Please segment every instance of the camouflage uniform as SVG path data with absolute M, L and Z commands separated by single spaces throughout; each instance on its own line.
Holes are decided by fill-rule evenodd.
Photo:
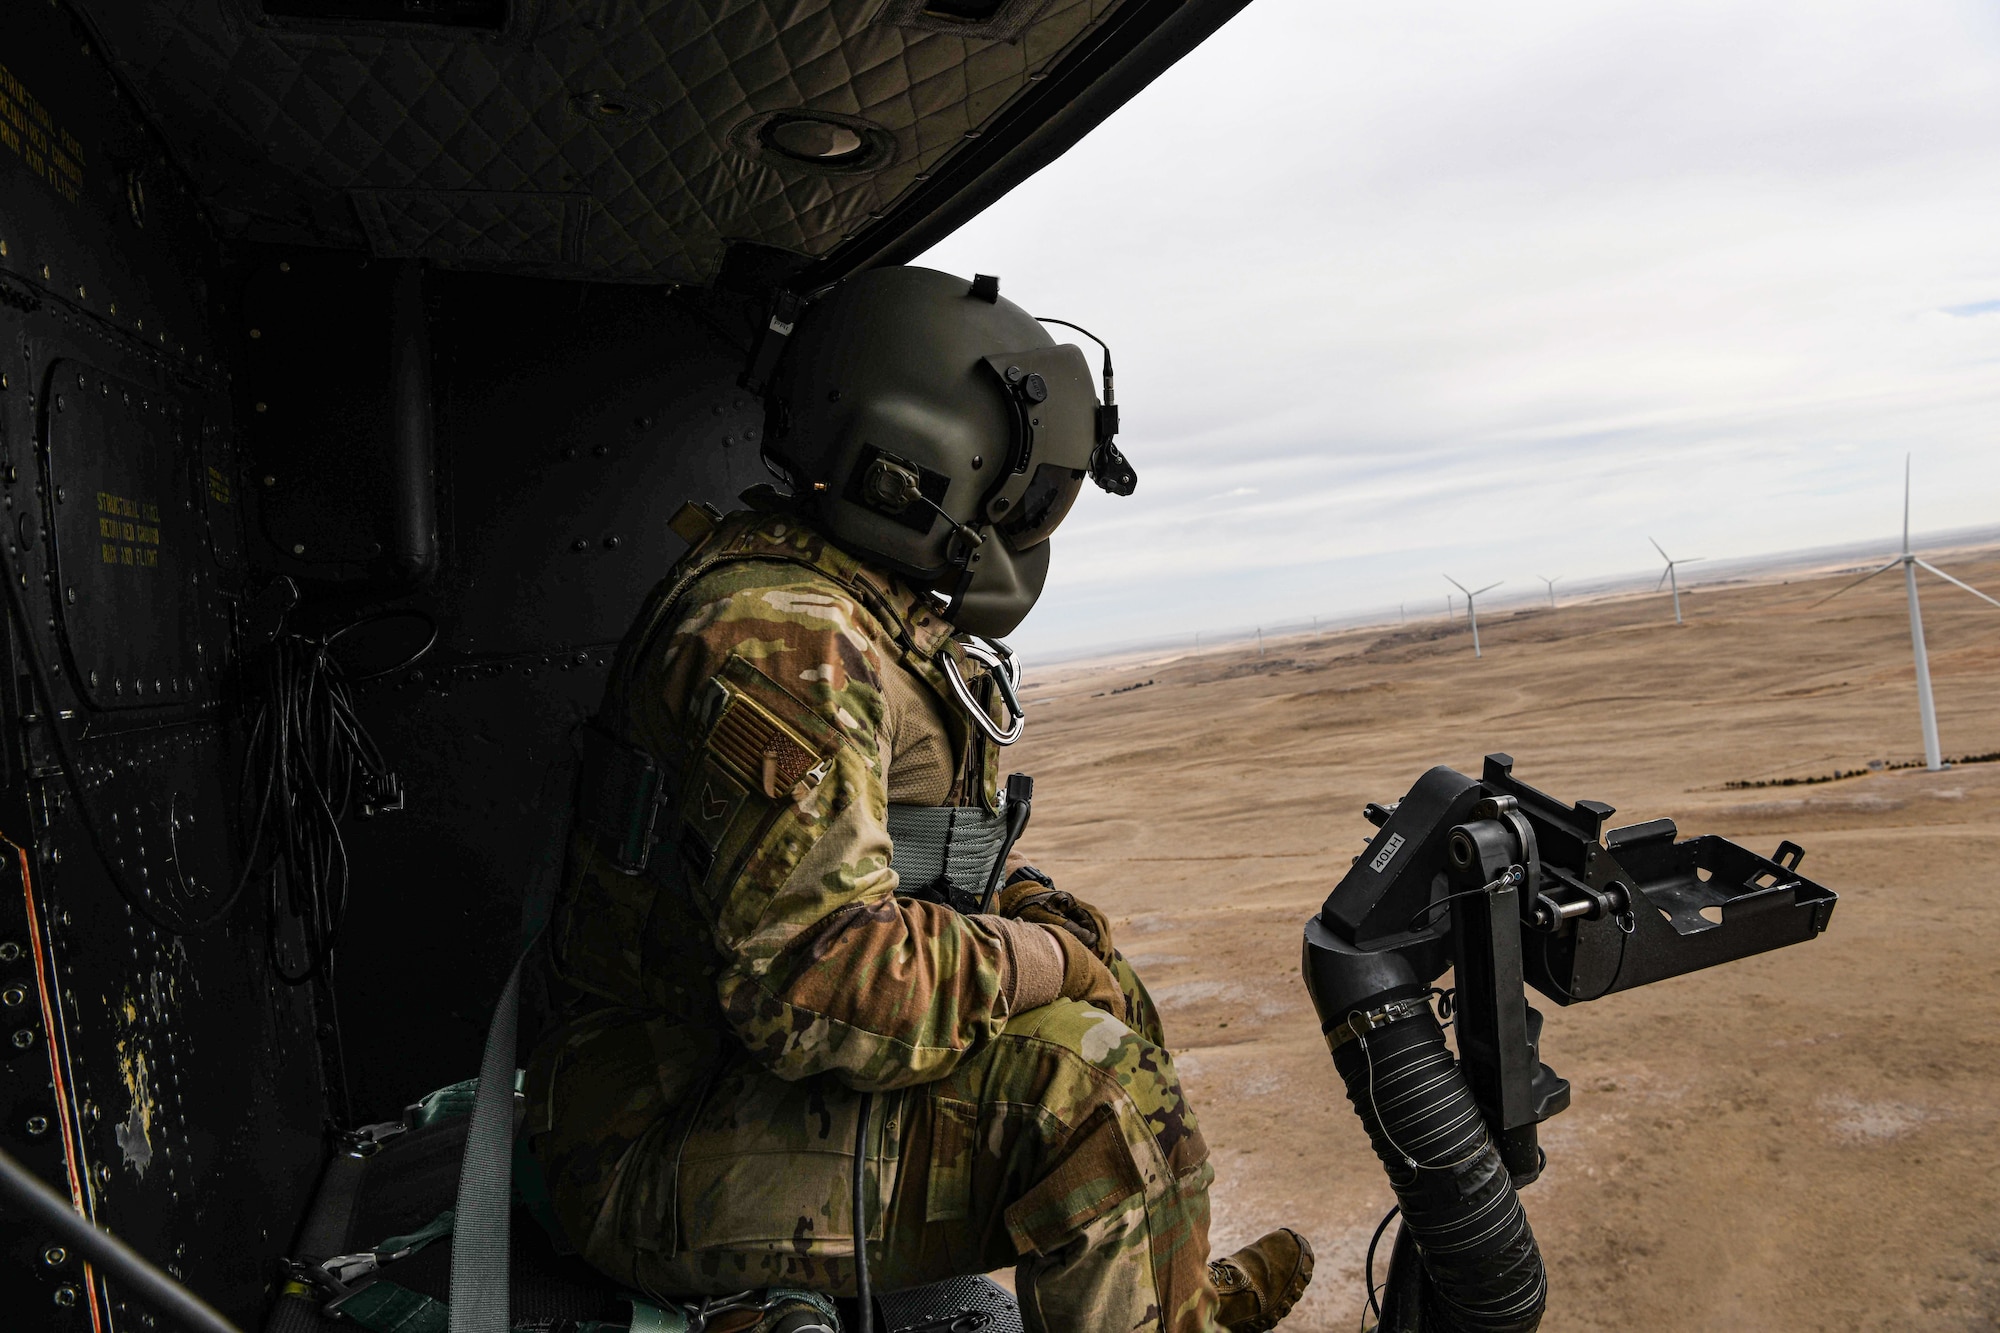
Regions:
M 886 804 L 994 804 L 996 757 L 949 699 L 936 657 L 950 652 L 968 679 L 976 673 L 926 599 L 850 557 L 783 512 L 727 518 L 656 589 L 621 651 L 598 724 L 660 760 L 668 786 L 648 867 L 635 877 L 611 869 L 581 807 L 550 943 L 557 1013 L 530 1062 L 528 1127 L 564 1231 L 587 1260 L 622 1282 L 660 1294 L 717 1294 L 777 1283 L 853 1293 L 850 1179 L 863 1093 L 872 1094 L 866 1200 L 872 1276 L 880 1291 L 1014 1265 L 1029 1328 L 1210 1330 L 1218 1326 L 1206 1268 L 1209 1160 L 1148 999 L 1122 958 L 1113 965 L 1136 1030 L 1100 1009 L 1066 1000 L 1008 1014 L 1006 930 L 1034 928 L 895 895 Z

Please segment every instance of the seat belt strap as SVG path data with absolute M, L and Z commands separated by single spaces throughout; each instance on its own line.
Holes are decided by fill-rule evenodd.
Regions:
M 534 945 L 533 940 L 512 968 L 495 1007 L 486 1038 L 463 1155 L 452 1243 L 449 1301 L 449 1333 L 511 1333 L 509 1285 L 515 1083 L 521 974 Z

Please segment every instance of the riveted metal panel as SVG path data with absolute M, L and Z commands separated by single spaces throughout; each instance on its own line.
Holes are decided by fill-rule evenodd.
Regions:
M 233 574 L 242 570 L 243 542 L 238 488 L 240 484 L 238 458 L 233 436 L 224 424 L 207 417 L 202 423 L 199 467 L 196 488 L 201 496 L 201 510 L 210 555 L 218 569 Z
M 149 928 L 132 901 L 168 921 L 194 923 L 226 904 L 237 883 L 235 712 L 226 708 L 233 611 L 244 586 L 227 376 L 217 359 L 219 257 L 197 209 L 86 30 L 64 5 L 10 5 L 0 29 L 0 117 L 25 116 L 38 132 L 0 146 L 0 538 L 28 623 L 0 620 L 8 664 L 0 684 L 0 1144 L 40 1178 L 249 1329 L 260 1324 L 273 1269 L 321 1162 L 322 1089 L 315 997 L 272 977 L 260 885 L 218 920 L 175 936 Z M 50 1236 L 0 1209 L 0 1326 L 70 1333 L 142 1330 L 160 1317 L 69 1255 L 49 1256 Z M 31 656 L 51 677 L 53 708 L 26 685 Z M 150 526 L 157 509 L 160 555 L 141 564 L 139 525 Z M 116 564 L 103 563 L 101 518 L 118 520 Z M 76 766 L 64 775 L 50 727 L 61 727 Z M 180 651 L 182 689 L 168 688 L 172 652 Z
M 189 408 L 177 394 L 113 375 L 82 361 L 64 358 L 51 366 L 47 388 L 47 463 L 62 618 L 68 646 L 87 700 L 102 710 L 157 706 L 195 697 L 198 671 L 192 632 L 199 617 L 199 591 L 193 575 L 202 535 L 189 496 Z

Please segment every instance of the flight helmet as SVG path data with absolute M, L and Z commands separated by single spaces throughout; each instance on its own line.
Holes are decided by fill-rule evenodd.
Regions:
M 997 278 L 966 279 L 919 267 L 889 267 L 867 271 L 843 282 L 800 312 L 768 387 L 763 456 L 788 480 L 807 517 L 838 544 L 948 599 L 942 614 L 962 631 L 989 638 L 1013 631 L 1039 596 L 1048 570 L 1050 534 L 1072 507 L 1086 475 L 1125 495 L 1136 479 L 1111 441 L 1116 409 L 1100 407 L 1087 360 L 1078 346 L 1057 343 L 1034 316 L 999 295 Z

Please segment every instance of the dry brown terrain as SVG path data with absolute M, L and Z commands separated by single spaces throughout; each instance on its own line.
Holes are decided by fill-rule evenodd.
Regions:
M 1355 1329 L 1364 1244 L 1392 1197 L 1342 1094 L 1298 976 L 1299 931 L 1364 842 L 1363 802 L 1398 798 L 1425 767 L 1442 761 L 1474 773 L 1485 752 L 1511 752 L 1521 778 L 1568 801 L 1591 796 L 1619 807 L 1619 823 L 1672 815 L 1685 833 L 1716 832 L 1766 852 L 1787 837 L 1808 849 L 1802 870 L 1842 895 L 1830 932 L 1815 942 L 1565 1010 L 1548 1001 L 1543 1056 L 1574 1084 L 1573 1108 L 1543 1128 L 1550 1167 L 1524 1197 L 1552 1271 L 1547 1329 L 2000 1329 L 2000 895 L 2000 762 L 1891 772 L 1811 786 L 1729 790 L 1728 781 L 1830 773 L 1921 754 L 1901 580 L 1888 574 L 1827 607 L 1810 606 L 1841 580 L 1697 589 L 1678 629 L 1664 595 L 1481 618 L 1483 660 L 1442 619 L 1168 660 L 1056 668 L 1030 674 L 1031 728 L 1012 758 L 1040 784 L 1028 850 L 1064 884 L 1104 904 L 1152 986 L 1216 1159 L 1215 1242 L 1220 1253 L 1280 1222 L 1308 1232 L 1321 1254 L 1318 1280 L 1288 1331 Z M 1933 580 L 1922 587 L 1946 755 L 2000 750 L 2000 612 Z M 2000 590 L 2000 557 L 1984 551 L 1938 561 L 1977 586 Z

